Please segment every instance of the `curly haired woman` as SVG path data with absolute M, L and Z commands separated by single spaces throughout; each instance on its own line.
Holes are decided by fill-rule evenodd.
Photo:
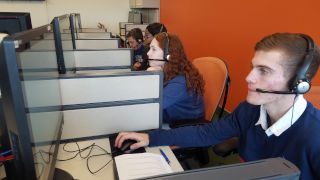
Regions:
M 181 41 L 176 35 L 164 33 L 160 33 L 155 36 L 150 45 L 150 49 L 148 53 L 150 67 L 146 71 L 163 71 L 164 75 L 163 102 L 163 122 L 169 123 L 185 119 L 193 119 L 204 118 L 205 113 L 204 107 L 204 103 L 202 95 L 204 87 L 204 80 L 197 70 L 187 58 Z

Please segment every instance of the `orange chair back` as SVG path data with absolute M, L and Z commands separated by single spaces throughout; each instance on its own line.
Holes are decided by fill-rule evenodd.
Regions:
M 204 99 L 205 107 L 205 119 L 209 121 L 211 121 L 218 106 L 223 95 L 224 90 L 227 85 L 229 79 L 229 75 L 228 70 L 226 63 L 222 60 L 216 57 L 199 57 L 201 58 L 197 58 L 192 61 L 193 65 L 197 68 L 202 75 L 205 82 L 205 86 L 204 89 L 205 91 L 203 95 Z

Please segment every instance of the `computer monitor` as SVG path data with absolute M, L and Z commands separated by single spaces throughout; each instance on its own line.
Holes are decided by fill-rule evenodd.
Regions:
M 47 75 L 46 68 L 40 69 L 48 62 L 47 58 L 37 59 L 40 56 L 35 56 L 34 61 L 25 62 L 25 56 L 21 54 L 32 51 L 32 47 L 37 45 L 32 40 L 38 43 L 42 40 L 44 33 L 48 33 L 53 29 L 52 24 L 41 26 L 41 27 L 16 34 L 5 38 L 0 46 L 0 83 L 2 95 L 4 115 L 14 159 L 5 164 L 7 179 L 38 179 L 42 180 L 52 179 L 54 175 L 56 159 L 62 131 L 63 117 L 60 90 L 59 76 L 58 72 L 55 74 Z M 55 41 L 49 41 L 46 43 L 55 43 Z M 29 47 L 24 45 L 29 43 Z M 50 47 L 55 47 L 54 44 Z
M 30 13 L 24 12 L 0 12 L 0 33 L 6 33 L 10 35 L 30 29 L 32 29 L 32 25 L 31 20 Z

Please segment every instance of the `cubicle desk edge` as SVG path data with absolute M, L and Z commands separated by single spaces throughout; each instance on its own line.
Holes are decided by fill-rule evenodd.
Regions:
M 187 180 L 191 180 L 198 179 L 196 180 L 215 179 L 257 179 L 280 180 L 298 180 L 300 175 L 300 171 L 294 164 L 283 158 L 270 158 L 260 160 L 234 164 L 229 165 L 219 166 L 208 168 L 197 169 L 161 175 L 142 179 L 155 180 L 181 180 L 179 179 Z

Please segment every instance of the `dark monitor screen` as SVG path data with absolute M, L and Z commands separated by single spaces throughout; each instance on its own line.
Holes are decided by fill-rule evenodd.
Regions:
M 5 33 L 10 35 L 30 29 L 32 29 L 32 25 L 31 20 L 30 13 L 8 12 L 0 12 L 0 31 L 1 33 Z
M 55 47 L 55 41 L 45 41 L 42 34 L 50 32 L 52 28 L 52 23 L 35 29 L 22 32 L 5 38 L 0 46 L 0 82 L 4 114 L 12 151 L 14 156 L 13 166 L 5 166 L 8 179 L 38 179 L 43 180 L 52 179 L 54 174 L 56 159 L 62 130 L 63 118 L 60 90 L 59 74 L 57 68 L 50 68 L 51 67 L 56 67 L 57 60 L 55 50 L 44 50 L 39 48 L 44 46 Z M 51 71 L 56 69 L 55 74 Z

